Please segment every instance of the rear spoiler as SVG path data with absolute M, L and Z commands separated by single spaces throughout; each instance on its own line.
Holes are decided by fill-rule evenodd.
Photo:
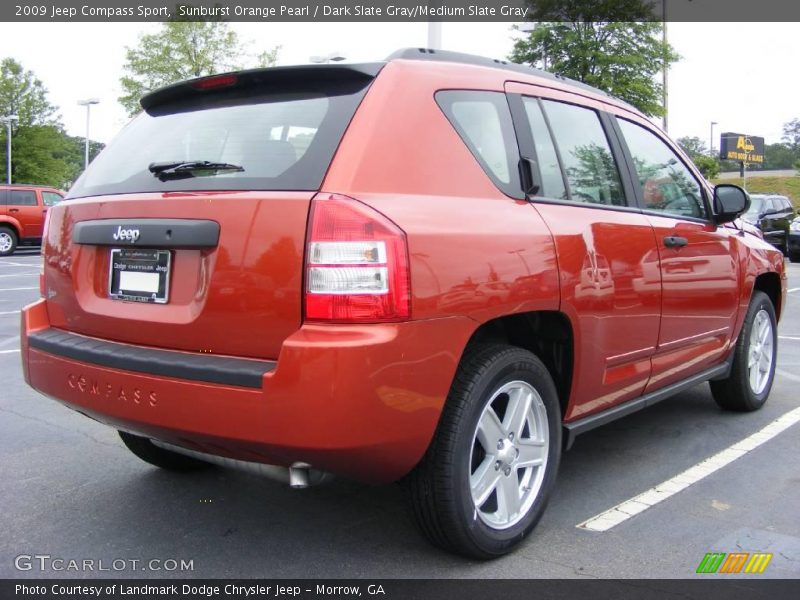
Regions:
M 233 72 L 192 79 L 169 85 L 151 92 L 141 98 L 140 105 L 146 111 L 158 106 L 172 103 L 177 101 L 182 102 L 243 90 L 247 88 L 260 88 L 260 91 L 268 91 L 273 88 L 282 89 L 301 86 L 350 83 L 358 85 L 365 85 L 375 78 L 386 63 L 382 62 L 371 63 L 336 65 L 321 64 L 263 68 Z

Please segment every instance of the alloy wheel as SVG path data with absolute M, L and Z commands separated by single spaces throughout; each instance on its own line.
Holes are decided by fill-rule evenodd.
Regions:
M 772 365 L 774 358 L 774 346 L 772 324 L 767 310 L 761 309 L 754 318 L 750 334 L 748 353 L 748 379 L 751 390 L 756 395 L 761 394 L 769 382 Z
M 543 482 L 549 449 L 549 434 L 547 412 L 541 397 L 531 385 L 522 381 L 511 381 L 496 390 L 484 407 L 474 433 L 469 468 L 469 480 L 473 503 L 477 516 L 487 525 L 495 529 L 506 529 L 515 525 L 527 514 L 537 497 Z

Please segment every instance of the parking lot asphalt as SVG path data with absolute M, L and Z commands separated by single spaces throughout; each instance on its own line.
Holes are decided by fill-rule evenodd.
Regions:
M 800 406 L 800 265 L 788 265 L 790 293 L 780 326 L 778 370 L 771 396 L 763 410 L 748 414 L 724 413 L 717 408 L 706 384 L 578 438 L 573 449 L 564 455 L 556 491 L 537 530 L 514 554 L 484 564 L 445 554 L 430 546 L 418 532 L 398 486 L 367 487 L 341 480 L 319 487 L 296 491 L 271 481 L 220 468 L 188 474 L 169 474 L 143 463 L 123 447 L 115 431 L 78 414 L 28 388 L 21 377 L 19 350 L 19 309 L 38 298 L 39 249 L 24 249 L 10 257 L 0 258 L 0 523 L 0 577 L 200 577 L 541 578 L 678 578 L 695 577 L 696 568 L 707 552 L 769 552 L 774 556 L 761 577 L 799 578 L 800 570 L 800 425 L 795 423 L 751 451 L 667 499 L 605 531 L 589 531 L 577 525 L 669 479 L 747 437 Z M 53 570 L 52 559 L 94 560 L 94 570 Z M 192 571 L 169 570 L 169 559 L 191 561 Z M 36 561 L 16 558 L 47 554 L 49 568 L 40 570 Z

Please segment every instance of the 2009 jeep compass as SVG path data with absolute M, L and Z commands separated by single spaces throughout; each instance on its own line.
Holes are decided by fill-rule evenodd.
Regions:
M 561 453 L 575 435 L 707 380 L 720 407 L 742 411 L 758 409 L 769 396 L 776 363 L 776 326 L 787 287 L 781 254 L 737 221 L 750 202 L 741 188 L 721 185 L 712 190 L 681 151 L 634 108 L 591 88 L 521 66 L 437 51 L 405 50 L 382 63 L 271 68 L 196 79 L 155 91 L 142 99 L 143 111 L 92 164 L 62 203 L 51 208 L 44 243 L 43 299 L 23 310 L 22 355 L 26 380 L 35 389 L 119 430 L 125 444 L 139 457 L 161 467 L 186 470 L 215 460 L 283 476 L 301 487 L 331 473 L 374 484 L 405 479 L 420 526 L 437 545 L 475 557 L 493 557 L 508 551 L 534 528 L 552 491 Z

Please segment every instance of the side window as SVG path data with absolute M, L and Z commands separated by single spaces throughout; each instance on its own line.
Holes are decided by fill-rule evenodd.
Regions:
M 460 91 L 439 91 L 435 96 L 437 103 L 485 172 L 502 191 L 513 197 L 521 197 L 521 185 L 519 179 L 519 153 L 510 113 L 505 94 L 500 92 Z
M 53 206 L 57 204 L 63 200 L 63 196 L 53 192 L 41 191 L 43 202 L 45 206 Z
M 8 204 L 18 206 L 36 206 L 37 202 L 36 193 L 31 190 L 10 190 L 9 195 Z
M 682 217 L 706 218 L 706 213 L 700 184 L 672 149 L 655 135 L 644 128 L 626 120 L 617 119 L 631 155 L 642 189 L 645 209 Z
M 3 189 L 4 190 L 0 190 L 0 206 L 5 206 L 7 203 L 7 190 Z
M 538 164 L 542 179 L 542 189 L 538 195 L 550 198 L 567 200 L 568 196 L 555 148 L 546 122 L 542 113 L 541 108 L 537 100 L 532 98 L 523 98 L 524 105 L 534 142 Z
M 542 100 L 544 110 L 550 123 L 566 175 L 570 200 L 595 204 L 622 206 L 626 205 L 616 162 L 598 115 L 594 110 L 554 101 Z

